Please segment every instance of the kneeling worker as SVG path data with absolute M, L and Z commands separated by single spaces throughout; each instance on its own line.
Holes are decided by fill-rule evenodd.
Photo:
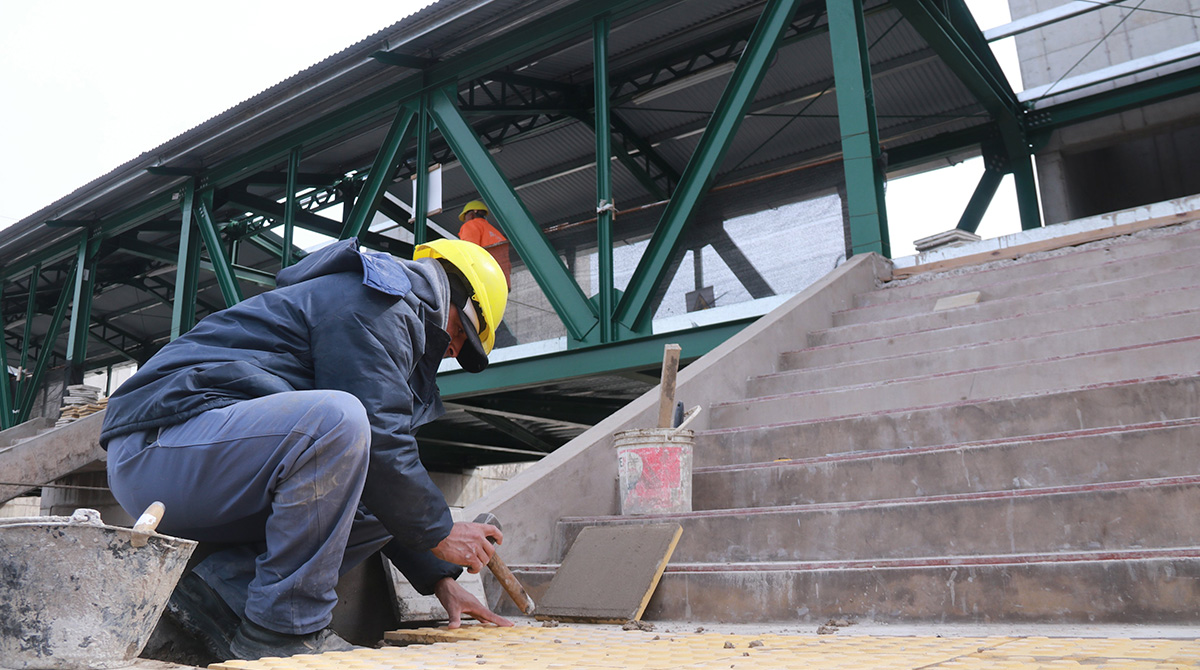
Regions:
M 495 526 L 452 521 L 449 508 L 419 459 L 415 430 L 445 413 L 434 376 L 443 357 L 453 356 L 471 373 L 484 370 L 507 299 L 507 284 L 498 263 L 480 246 L 443 239 L 417 247 L 413 262 L 359 250 L 356 239 L 324 247 L 278 274 L 277 288 L 213 314 L 158 352 L 110 397 L 100 440 L 107 450 L 110 488 L 124 509 L 135 516 L 157 499 L 167 506 L 160 532 L 223 545 L 181 580 L 167 608 L 184 629 L 198 636 L 218 657 L 247 659 L 349 649 L 350 645 L 329 629 L 338 576 L 381 549 L 423 594 L 436 594 L 456 628 L 463 613 L 499 625 L 512 624 L 489 610 L 455 581 L 463 567 L 476 574 L 495 552 L 488 538 L 503 539 Z

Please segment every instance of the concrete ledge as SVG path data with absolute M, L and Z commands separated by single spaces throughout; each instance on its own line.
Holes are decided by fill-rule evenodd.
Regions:
M 1200 218 L 1200 195 L 1193 195 L 1059 224 L 1055 224 L 983 241 L 939 249 L 894 260 L 894 277 L 901 278 L 924 272 L 939 271 L 996 260 L 1011 259 L 1031 253 L 1082 244 L 1096 240 L 1128 234 L 1145 229 L 1181 223 Z
M 555 544 L 557 520 L 561 517 L 619 514 L 616 475 L 616 455 L 611 436 L 620 430 L 653 426 L 657 417 L 658 388 L 656 387 L 540 461 L 498 489 L 467 507 L 464 518 L 472 518 L 481 511 L 492 511 L 505 525 L 505 543 L 501 553 L 506 562 L 539 563 L 554 561 L 562 549 Z M 855 257 L 679 372 L 676 397 L 687 406 L 703 406 L 743 396 L 749 377 L 775 371 L 780 353 L 802 346 L 808 332 L 830 327 L 832 312 L 849 308 L 855 294 L 870 290 L 890 278 L 891 262 L 873 253 Z M 696 429 L 707 428 L 707 411 L 691 426 Z
M 106 453 L 99 445 L 99 436 L 105 410 L 37 436 L 27 441 L 0 450 L 0 481 L 15 482 L 23 486 L 0 486 L 0 502 L 4 502 L 38 485 L 50 483 L 92 463 L 105 460 Z M 23 424 L 10 430 L 22 429 Z M 33 435 L 37 435 L 37 430 L 32 430 Z

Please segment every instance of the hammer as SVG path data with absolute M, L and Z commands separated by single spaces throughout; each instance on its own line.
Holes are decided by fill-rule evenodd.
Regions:
M 498 554 L 494 553 L 487 565 L 500 584 L 522 612 L 528 616 L 532 616 L 535 608 L 535 604 Z M 477 516 L 473 522 L 491 525 L 502 531 L 501 525 L 496 516 L 488 511 Z M 489 540 L 494 546 L 496 542 L 494 538 L 488 537 Z

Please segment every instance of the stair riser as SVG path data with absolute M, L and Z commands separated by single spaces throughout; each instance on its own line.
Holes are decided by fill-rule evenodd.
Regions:
M 939 278 L 927 281 L 914 281 L 904 285 L 890 287 L 886 290 L 867 293 L 855 297 L 855 307 L 866 307 L 887 302 L 937 295 L 950 295 L 975 290 L 982 290 L 1007 282 L 1024 280 L 1036 275 L 1041 276 L 1093 267 L 1103 263 L 1126 263 L 1134 259 L 1166 253 L 1191 252 L 1200 244 L 1200 230 L 1194 227 L 1188 231 L 1171 234 L 1158 239 L 1129 244 L 1115 244 L 1025 263 L 999 265 L 991 269 L 959 274 L 952 279 Z
M 785 395 L 713 406 L 711 410 L 711 427 L 718 428 L 749 426 L 933 406 L 956 402 L 991 399 L 1064 391 L 1124 380 L 1177 374 L 1200 361 L 1200 339 L 1057 360 L 1035 361 L 1006 368 L 897 381 L 893 383 L 837 388 L 836 370 L 820 385 L 822 392 Z
M 1200 560 L 1171 560 L 981 567 L 870 570 L 788 573 L 669 573 L 663 576 L 642 618 L 652 621 L 687 620 L 734 622 L 807 621 L 819 624 L 831 618 L 852 620 L 979 622 L 1194 623 L 1200 616 L 1200 600 L 1194 596 L 1200 580 Z
M 711 510 L 900 498 L 1086 484 L 1200 474 L 1200 424 L 1167 428 L 968 448 L 808 465 L 782 465 L 729 471 L 697 472 L 693 478 L 693 510 Z
M 794 370 L 890 356 L 904 355 L 985 342 L 1047 330 L 1079 329 L 1107 325 L 1122 319 L 1150 319 L 1181 312 L 1200 309 L 1200 292 L 1192 285 L 1159 293 L 1130 296 L 1103 302 L 1069 305 L 1050 310 L 1025 312 L 1017 315 L 943 327 L 935 332 L 921 331 L 900 332 L 892 323 L 888 325 L 887 335 L 876 335 L 869 324 L 847 329 L 838 329 L 836 338 L 823 338 L 824 331 L 814 334 L 815 338 L 836 340 L 819 347 L 784 353 L 781 357 L 779 370 Z M 1053 320 L 1049 326 L 1044 325 L 1047 319 Z M 948 315 L 958 310 L 942 313 Z
M 1024 397 L 915 411 L 859 416 L 834 421 L 750 427 L 722 432 L 704 431 L 695 436 L 694 467 L 763 462 L 781 458 L 807 458 L 842 452 L 956 444 L 1023 435 L 1051 434 L 1063 431 L 1138 424 L 1158 420 L 1182 419 L 1200 416 L 1200 378 L 1189 378 L 1128 384 L 1031 397 Z
M 1044 318 L 1041 323 L 1024 323 L 1019 333 L 1008 333 L 1016 328 L 999 328 L 990 341 L 982 339 L 979 345 L 954 348 L 943 346 L 936 334 L 925 339 L 932 351 L 878 360 L 867 360 L 811 370 L 799 370 L 755 378 L 748 383 L 747 395 L 761 396 L 805 390 L 816 390 L 835 373 L 837 386 L 873 383 L 924 375 L 952 373 L 961 370 L 1018 364 L 1033 358 L 1039 359 L 1074 356 L 1105 350 L 1142 344 L 1149 338 L 1160 341 L 1187 337 L 1200 333 L 1200 312 L 1193 312 L 1099 327 L 1037 334 L 1041 331 L 1064 327 L 1063 319 Z
M 838 509 L 780 508 L 762 512 L 716 513 L 650 517 L 638 522 L 615 519 L 565 519 L 559 522 L 560 553 L 586 525 L 678 521 L 684 531 L 671 560 L 677 563 L 864 560 L 1072 551 L 1115 551 L 1130 548 L 1163 548 L 1200 545 L 1200 485 L 1192 483 L 1114 490 L 1101 490 L 1001 498 L 969 498 L 938 502 L 870 503 L 866 506 Z
M 936 301 L 908 301 L 886 314 L 871 310 L 850 310 L 833 313 L 831 329 L 809 333 L 808 346 L 817 346 L 938 328 L 963 325 L 1070 308 L 1102 301 L 1122 299 L 1193 287 L 1200 283 L 1200 266 L 1193 265 L 1185 269 L 1150 272 L 1140 276 L 1121 278 L 1102 283 L 1033 286 L 1028 292 L 1014 296 L 1002 296 L 983 290 L 977 304 L 964 307 L 934 311 Z
M 1140 257 L 1120 262 L 1110 262 L 1061 273 L 1028 276 L 1010 281 L 976 287 L 964 286 L 958 281 L 945 280 L 945 296 L 957 295 L 977 290 L 981 293 L 980 300 L 996 300 L 1068 288 L 1123 281 L 1160 275 L 1170 271 L 1196 276 L 1196 253 L 1190 248 L 1177 251 Z M 844 325 L 897 317 L 932 310 L 942 294 L 904 299 L 896 299 L 844 311 L 834 316 L 834 325 Z M 884 288 L 873 293 L 886 294 L 890 289 Z

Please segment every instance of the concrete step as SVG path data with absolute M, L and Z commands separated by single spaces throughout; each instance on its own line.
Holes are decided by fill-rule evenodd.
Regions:
M 671 560 L 677 563 L 765 562 L 774 561 L 834 561 L 969 556 L 992 554 L 1112 551 L 1200 546 L 1200 475 L 978 493 L 940 495 L 873 501 L 857 501 L 629 517 L 565 517 L 557 524 L 559 560 L 580 532 L 586 526 L 678 522 L 684 530 Z
M 1138 267 L 1146 268 L 1146 260 L 1155 258 L 1180 260 L 1195 255 L 1200 244 L 1200 225 L 1192 225 L 1154 231 L 1156 236 L 1142 239 L 1118 238 L 1096 242 L 1064 252 L 1048 252 L 1012 261 L 973 266 L 947 273 L 922 274 L 912 278 L 888 283 L 882 289 L 855 296 L 854 307 L 865 307 L 902 300 L 953 295 L 969 291 L 1006 290 L 1000 287 L 1034 280 L 1034 286 L 1067 273 L 1103 268 L 1103 273 L 1127 273 Z
M 779 422 L 840 417 L 874 411 L 916 409 L 958 401 L 979 401 L 1064 391 L 1120 381 L 1184 374 L 1192 377 L 1200 370 L 1200 334 L 1185 338 L 1108 349 L 1081 355 L 1027 361 L 1011 365 L 975 368 L 864 384 L 837 386 L 836 372 L 832 372 L 822 389 L 788 392 L 787 381 L 750 380 L 757 397 L 712 405 L 710 409 L 710 427 L 717 428 L 760 425 Z
M 860 500 L 880 500 L 1083 484 L 1200 474 L 1200 417 L 1123 426 L 1075 430 L 1023 438 L 1003 438 L 969 443 L 838 454 L 805 459 L 695 468 L 693 475 L 693 510 L 708 510 L 769 507 Z
M 1080 302 L 1090 302 L 1200 284 L 1200 254 L 1181 255 L 1186 262 L 1162 265 L 1149 258 L 1139 272 L 1078 274 L 1052 280 L 1040 277 L 1031 278 L 1020 286 L 1008 284 L 982 290 L 975 305 L 935 311 L 939 297 L 923 297 L 840 311 L 832 315 L 833 328 L 870 323 L 879 323 L 902 318 L 921 317 L 936 322 L 938 315 L 960 313 L 970 316 L 975 309 L 983 313 L 982 319 L 1046 309 L 1053 306 L 1067 306 Z M 962 295 L 969 291 L 951 290 L 950 295 Z
M 1032 359 L 1040 360 L 1077 356 L 1099 351 L 1140 345 L 1150 338 L 1161 341 L 1183 338 L 1200 332 L 1200 308 L 1152 318 L 1138 317 L 1123 319 L 1117 314 L 1111 314 L 1112 322 L 1101 326 L 1071 329 L 1074 320 L 1068 316 L 1061 318 L 1046 317 L 1039 323 L 1024 319 L 1021 327 L 997 326 L 995 335 L 959 345 L 947 344 L 936 334 L 925 337 L 924 350 L 871 357 L 872 349 L 864 347 L 859 350 L 860 357 L 833 364 L 796 369 L 786 368 L 780 372 L 755 378 L 748 388 L 750 395 L 762 395 L 800 389 L 816 389 L 834 379 L 838 386 L 870 383 L 917 376 L 953 373 L 961 370 L 1015 365 Z M 885 346 L 876 345 L 875 352 L 887 351 Z
M 991 309 L 995 304 L 977 306 L 975 315 L 959 310 L 839 328 L 813 333 L 808 340 L 822 343 L 805 349 L 784 353 L 780 360 L 780 370 L 789 370 L 927 351 L 934 345 L 947 348 L 1039 332 L 1045 333 L 1106 325 L 1117 319 L 1148 319 L 1200 309 L 1200 292 L 1193 283 L 1180 281 L 1184 286 L 1147 293 L 1138 293 L 1115 298 L 1100 298 L 1085 290 L 1066 296 L 1056 296 L 1052 303 L 1041 308 L 1029 303 L 1029 310 Z
M 1200 616 L 1200 599 L 1194 598 L 1194 586 L 1200 578 L 1200 546 L 1166 549 L 1033 554 L 1005 554 L 971 557 L 815 562 L 724 563 L 669 563 L 642 617 L 646 621 L 793 622 L 823 622 L 831 618 L 875 621 L 1157 623 L 1194 623 Z M 536 602 L 545 591 L 558 565 L 509 565 Z M 512 602 L 502 599 L 499 611 L 505 615 L 518 614 Z
M 1200 416 L 1200 376 L 1174 376 L 1160 379 L 1137 379 L 1064 392 L 982 401 L 958 401 L 916 409 L 900 411 L 872 410 L 831 420 L 815 419 L 786 421 L 696 432 L 693 463 L 696 468 L 771 461 L 780 458 L 800 459 L 858 452 L 882 451 L 975 442 L 1193 418 Z

